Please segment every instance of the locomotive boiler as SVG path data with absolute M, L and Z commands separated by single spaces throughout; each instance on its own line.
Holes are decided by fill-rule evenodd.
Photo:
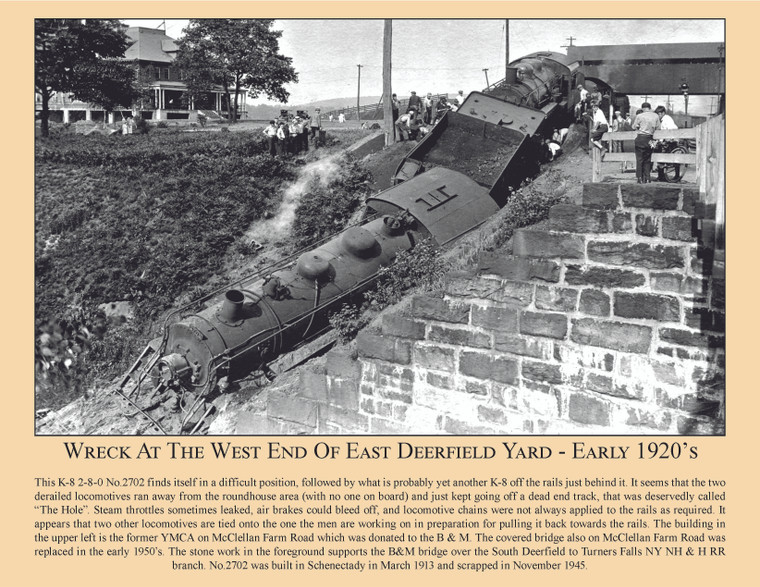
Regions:
M 330 314 L 374 285 L 382 268 L 388 267 L 399 252 L 409 250 L 422 240 L 429 239 L 441 247 L 479 226 L 507 202 L 511 188 L 536 171 L 541 134 L 573 114 L 572 88 L 582 80 L 575 64 L 569 63 L 565 56 L 552 53 L 537 53 L 516 61 L 507 69 L 507 78 L 482 92 L 471 92 L 456 112 L 448 112 L 400 163 L 393 179 L 394 185 L 368 199 L 363 222 L 298 253 L 173 312 L 167 319 L 162 337 L 151 342 L 115 390 L 152 420 L 137 398 L 146 383 L 154 392 L 170 390 L 195 398 L 184 420 L 189 421 L 207 398 L 256 372 L 265 372 L 273 359 L 328 330 Z

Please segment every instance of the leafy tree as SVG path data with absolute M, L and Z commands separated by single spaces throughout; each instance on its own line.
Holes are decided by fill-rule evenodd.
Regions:
M 249 96 L 255 98 L 264 93 L 269 99 L 287 102 L 289 94 L 283 86 L 287 83 L 295 82 L 299 79 L 292 65 L 292 59 L 279 54 L 279 40 L 283 32 L 272 30 L 274 21 L 270 19 L 193 19 L 183 31 L 184 35 L 177 43 L 179 50 L 175 64 L 183 71 L 190 95 L 195 98 L 210 90 L 216 85 L 222 85 L 230 107 L 230 119 L 233 123 L 237 117 L 239 90 L 247 87 Z
M 119 104 L 130 105 L 136 94 L 134 63 L 121 60 L 130 43 L 123 24 L 113 19 L 36 19 L 35 24 L 35 86 L 42 98 L 41 122 L 43 136 L 48 136 L 49 118 L 49 100 L 55 92 L 69 93 L 76 99 L 96 104 L 108 110 Z

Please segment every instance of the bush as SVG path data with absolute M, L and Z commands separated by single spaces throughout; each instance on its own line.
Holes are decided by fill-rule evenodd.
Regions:
M 567 201 L 564 182 L 560 180 L 561 172 L 550 170 L 542 183 L 545 187 L 539 189 L 530 183 L 513 192 L 503 211 L 502 220 L 494 233 L 493 246 L 497 248 L 510 240 L 516 229 L 533 225 L 548 218 L 549 210 L 553 205 Z
M 157 122 L 156 127 L 160 129 L 164 129 L 168 128 L 168 124 L 166 121 L 160 120 L 162 121 Z
M 262 140 L 242 132 L 223 136 L 209 133 L 156 135 L 129 135 L 116 142 L 100 136 L 69 135 L 37 141 L 35 196 L 35 299 L 38 387 L 45 390 L 47 407 L 58 407 L 92 382 L 95 375 L 111 374 L 125 366 L 125 360 L 146 340 L 139 334 L 148 329 L 152 320 L 174 304 L 178 297 L 211 279 L 223 267 L 231 245 L 240 240 L 250 223 L 279 201 L 281 182 L 295 177 L 295 167 L 288 162 L 265 156 Z M 108 324 L 101 337 L 93 339 L 84 335 L 101 326 L 93 308 L 103 303 L 124 300 L 134 302 L 136 321 L 133 326 Z M 83 309 L 73 319 L 71 307 Z
M 335 161 L 336 171 L 332 175 L 328 170 L 326 182 L 323 176 L 316 175 L 309 183 L 307 191 L 296 209 L 293 230 L 294 241 L 297 248 L 302 248 L 322 239 L 343 229 L 353 214 L 359 207 L 370 192 L 371 176 L 366 169 L 348 156 L 344 155 Z

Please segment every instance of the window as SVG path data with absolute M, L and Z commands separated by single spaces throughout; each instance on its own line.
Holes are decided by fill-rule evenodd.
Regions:
M 168 67 L 162 69 L 163 73 L 163 79 L 165 80 L 169 80 L 170 78 L 170 70 Z

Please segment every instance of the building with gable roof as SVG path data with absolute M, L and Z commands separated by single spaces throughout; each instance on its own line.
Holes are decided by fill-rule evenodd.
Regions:
M 195 101 L 186 99 L 187 88 L 181 72 L 173 65 L 178 49 L 175 40 L 167 35 L 164 30 L 142 27 L 129 27 L 126 32 L 132 41 L 123 58 L 135 62 L 140 82 L 144 88 L 148 99 L 143 101 L 137 109 L 125 104 L 122 109 L 107 113 L 96 106 L 71 99 L 69 95 L 61 93 L 55 94 L 50 101 L 50 120 L 67 123 L 82 120 L 111 123 L 139 112 L 145 119 L 160 120 L 196 120 L 199 111 L 212 118 L 228 115 L 227 98 L 222 87 L 218 86 Z M 238 96 L 238 116 L 244 119 L 246 112 L 246 93 L 244 89 Z M 36 96 L 36 109 L 41 110 L 41 96 Z

